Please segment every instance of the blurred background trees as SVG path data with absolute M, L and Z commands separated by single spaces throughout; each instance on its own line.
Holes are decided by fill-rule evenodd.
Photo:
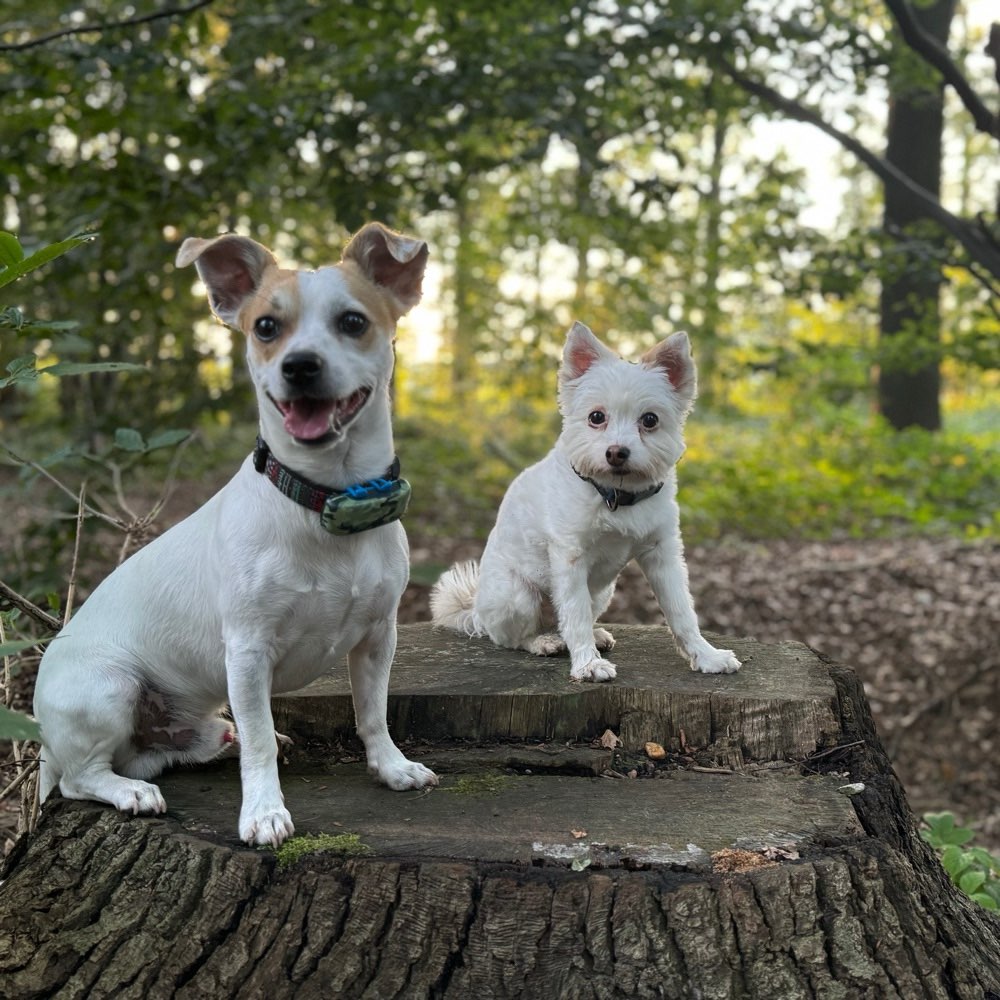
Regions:
M 690 330 L 701 371 L 702 399 L 690 457 L 725 461 L 730 441 L 746 456 L 784 420 L 783 445 L 798 435 L 817 452 L 836 453 L 841 436 L 884 452 L 892 465 L 914 448 L 960 471 L 980 439 L 948 437 L 892 448 L 872 409 L 898 430 L 913 426 L 980 433 L 996 412 L 1000 228 L 997 221 L 997 89 L 981 3 L 844 0 L 774 4 L 721 0 L 638 5 L 592 0 L 574 4 L 284 1 L 109 2 L 16 1 L 0 17 L 0 155 L 6 168 L 2 226 L 30 247 L 93 228 L 96 241 L 8 288 L 8 302 L 40 325 L 0 330 L 0 367 L 30 352 L 50 361 L 134 361 L 145 373 L 47 381 L 0 392 L 0 438 L 30 434 L 42 448 L 56 449 L 70 439 L 93 449 L 120 429 L 239 428 L 239 448 L 247 447 L 251 409 L 238 343 L 208 319 L 205 303 L 171 261 L 183 236 L 236 229 L 272 246 L 285 259 L 318 266 L 336 257 L 347 233 L 371 217 L 420 233 L 432 243 L 434 264 L 425 304 L 401 332 L 397 398 L 402 430 L 446 446 L 459 466 L 477 454 L 498 462 L 496 482 L 551 443 L 555 364 L 566 327 L 579 317 L 627 355 L 680 327 Z M 981 512 L 970 511 L 968 530 L 986 530 Z

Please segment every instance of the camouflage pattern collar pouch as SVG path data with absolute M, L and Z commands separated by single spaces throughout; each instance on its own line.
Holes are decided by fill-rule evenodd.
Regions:
M 369 530 L 400 519 L 406 511 L 411 493 L 410 483 L 400 477 L 400 463 L 397 456 L 383 476 L 348 487 L 344 490 L 335 490 L 318 485 L 298 475 L 278 461 L 259 435 L 252 457 L 255 469 L 266 476 L 283 494 L 300 505 L 319 513 L 321 526 L 331 534 L 346 535 Z

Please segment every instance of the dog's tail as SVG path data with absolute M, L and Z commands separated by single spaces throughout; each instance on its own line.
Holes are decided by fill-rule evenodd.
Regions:
M 462 563 L 457 563 L 442 575 L 433 588 L 430 595 L 430 606 L 433 623 L 472 636 L 483 634 L 476 622 L 473 608 L 478 588 L 480 567 L 478 561 L 473 560 Z

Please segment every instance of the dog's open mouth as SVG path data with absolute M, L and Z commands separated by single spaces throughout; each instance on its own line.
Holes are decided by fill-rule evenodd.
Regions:
M 285 430 L 300 443 L 318 444 L 340 436 L 345 428 L 353 421 L 364 406 L 371 394 L 370 388 L 363 386 L 344 399 L 319 399 L 305 396 L 287 400 L 272 400 L 283 416 Z

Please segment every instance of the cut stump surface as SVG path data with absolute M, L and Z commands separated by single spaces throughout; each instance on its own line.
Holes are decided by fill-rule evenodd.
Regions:
M 167 774 L 159 781 L 170 810 L 165 818 L 131 818 L 97 804 L 52 801 L 35 835 L 21 840 L 5 865 L 0 893 L 0 996 L 7 998 L 307 997 L 796 998 L 987 998 L 1000 995 L 1000 922 L 955 891 L 916 831 L 900 787 L 875 734 L 861 685 L 853 674 L 800 645 L 722 639 L 746 664 L 737 676 L 691 674 L 664 627 L 614 627 L 619 677 L 606 685 L 573 684 L 565 657 L 543 660 L 418 625 L 402 627 L 389 704 L 390 729 L 408 754 L 439 772 L 439 788 L 394 794 L 371 781 L 357 752 L 346 670 L 274 700 L 276 726 L 296 740 L 280 773 L 298 835 L 349 835 L 287 864 L 235 841 L 240 796 L 237 761 Z M 664 760 L 649 762 L 642 749 L 649 740 L 664 746 Z

